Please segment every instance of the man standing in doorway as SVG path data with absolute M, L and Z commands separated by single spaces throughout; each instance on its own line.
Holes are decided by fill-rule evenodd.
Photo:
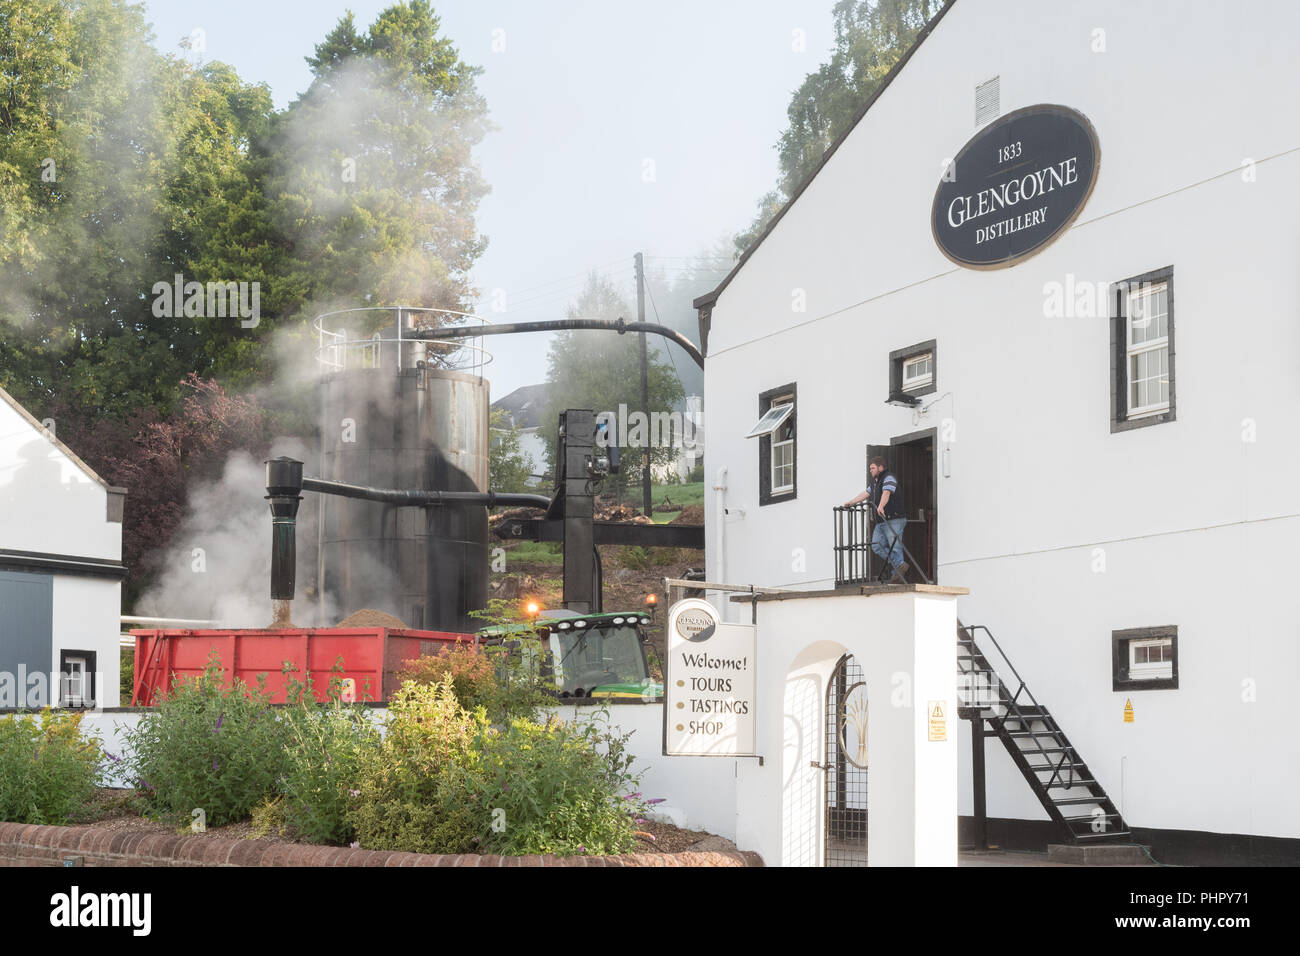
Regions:
M 876 513 L 875 525 L 871 545 L 872 551 L 883 560 L 878 580 L 882 582 L 904 583 L 909 566 L 903 560 L 903 533 L 906 523 L 903 496 L 896 477 L 888 471 L 884 457 L 870 458 L 869 469 L 871 483 L 867 490 L 844 504 L 851 506 L 869 499 Z

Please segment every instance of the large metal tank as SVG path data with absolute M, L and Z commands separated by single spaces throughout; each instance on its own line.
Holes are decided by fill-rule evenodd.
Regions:
M 489 384 L 480 374 L 431 367 L 447 357 L 426 352 L 426 344 L 403 338 L 412 321 L 412 310 L 402 310 L 395 324 L 375 338 L 345 338 L 321 349 L 327 360 L 321 383 L 322 478 L 354 484 L 402 490 L 487 491 L 489 482 Z M 326 601 L 334 601 L 340 619 L 364 607 L 384 611 L 401 618 L 409 627 L 468 632 L 479 625 L 468 613 L 486 606 L 488 565 L 487 510 L 481 506 L 448 505 L 421 509 L 318 494 L 321 522 L 320 576 Z

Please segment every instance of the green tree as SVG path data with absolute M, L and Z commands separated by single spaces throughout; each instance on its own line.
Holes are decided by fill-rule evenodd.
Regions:
M 534 472 L 534 464 L 529 456 L 520 449 L 521 429 L 511 423 L 507 412 L 503 409 L 493 409 L 490 414 L 490 453 L 489 458 L 490 480 L 490 490 L 498 492 L 524 492 L 528 490 L 527 481 Z
M 439 34 L 440 23 L 427 0 L 410 0 L 386 8 L 366 32 L 359 31 L 348 13 L 307 60 L 315 75 L 311 86 L 277 122 L 273 142 L 275 161 L 268 180 L 273 222 L 293 255 L 287 259 L 280 305 L 287 312 L 399 304 L 464 310 L 470 291 L 468 270 L 487 244 L 474 225 L 478 203 L 488 190 L 470 153 L 489 129 L 485 102 L 474 86 L 480 70 L 463 62 L 449 40 Z
M 731 266 L 729 262 L 729 243 L 725 240 L 670 268 L 659 267 L 653 256 L 647 257 L 650 262 L 647 268 L 647 316 L 650 321 L 662 324 L 680 333 L 699 346 L 700 334 L 697 309 L 693 306 L 693 300 L 713 290 Z M 668 340 L 660 340 L 666 355 L 681 383 L 684 395 L 703 395 L 703 371 L 681 347 Z
M 570 408 L 589 408 L 596 412 L 618 413 L 621 404 L 630 415 L 641 408 L 640 385 L 640 356 L 638 335 L 589 330 L 559 332 L 553 338 L 548 357 L 549 400 L 542 419 L 549 463 L 554 468 L 557 438 L 554 427 L 560 411 Z M 593 272 L 578 300 L 566 312 L 570 318 L 613 320 L 634 314 L 614 286 Z M 650 411 L 665 413 L 680 408 L 685 393 L 674 369 L 662 358 L 658 348 L 647 347 L 647 380 Z M 622 445 L 622 471 L 612 484 L 617 489 L 640 478 L 641 472 L 641 451 Z M 671 462 L 677 449 L 662 446 L 649 448 L 652 464 Z
M 789 122 L 778 143 L 781 171 L 778 190 L 761 197 L 752 225 L 735 239 L 738 256 L 762 233 L 770 219 L 815 171 L 826 150 L 848 127 L 860 109 L 879 88 L 883 80 L 943 4 L 938 0 L 838 0 L 833 8 L 835 43 L 831 58 L 807 77 L 792 97 L 787 113 Z
M 266 91 L 246 86 L 220 64 L 203 71 L 154 50 L 142 7 L 119 0 L 9 0 L 0 11 L 0 243 L 0 377 L 20 400 L 43 409 L 56 392 L 86 415 L 124 416 L 139 407 L 169 407 L 184 373 L 206 369 L 201 330 L 179 310 L 169 315 L 154 315 L 152 286 L 181 272 L 191 279 L 205 240 L 205 223 L 223 217 L 221 185 L 241 176 L 252 121 L 270 112 Z

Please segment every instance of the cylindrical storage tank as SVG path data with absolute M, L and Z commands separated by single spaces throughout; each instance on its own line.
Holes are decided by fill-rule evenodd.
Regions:
M 440 370 L 425 370 L 426 413 L 422 423 L 426 443 L 425 472 L 426 489 L 449 491 L 487 491 L 489 487 L 489 384 L 479 376 Z M 428 509 L 428 545 L 425 571 L 428 602 L 424 627 L 442 631 L 472 631 L 485 623 L 470 617 L 469 612 L 486 607 L 489 558 L 487 508 L 479 505 L 446 505 Z
M 419 367 L 397 367 L 392 359 L 376 368 L 349 368 L 328 373 L 322 381 L 322 478 L 377 488 L 407 490 L 486 491 L 488 486 L 489 436 L 489 385 L 481 376 Z M 340 619 L 364 607 L 394 613 L 410 627 L 467 631 L 476 625 L 467 612 L 485 607 L 487 596 L 487 515 L 483 506 L 409 507 L 317 494 L 321 511 L 321 577 L 326 597 L 334 601 Z M 437 537 L 431 549 L 427 539 L 431 530 Z

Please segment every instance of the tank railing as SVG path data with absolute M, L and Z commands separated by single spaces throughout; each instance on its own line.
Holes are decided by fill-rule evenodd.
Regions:
M 451 326 L 467 321 L 489 325 L 488 320 L 473 314 L 454 310 L 404 306 L 385 306 L 356 308 L 324 313 L 314 319 L 313 326 L 318 338 L 316 359 L 323 372 L 338 371 L 350 368 L 382 368 L 392 345 L 395 357 L 394 366 L 403 359 L 403 346 L 422 349 L 427 363 L 437 368 L 470 372 L 481 377 L 483 368 L 493 360 L 493 356 L 482 344 L 482 335 L 435 342 L 410 336 L 413 329 L 406 328 L 408 317 L 429 314 L 444 318 L 440 326 Z M 328 320 L 343 316 L 372 312 L 395 313 L 397 336 L 385 335 L 382 330 L 366 336 L 351 337 L 348 329 Z

